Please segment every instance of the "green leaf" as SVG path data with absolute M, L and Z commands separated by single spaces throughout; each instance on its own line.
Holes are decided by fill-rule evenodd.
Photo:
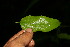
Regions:
M 26 30 L 28 28 L 32 28 L 33 30 L 33 32 L 40 31 L 44 32 L 48 32 L 58 27 L 60 24 L 59 20 L 51 18 L 44 16 L 40 15 L 42 16 L 34 16 L 28 15 L 30 16 L 27 16 L 21 19 L 20 23 L 21 27 L 21 28 Z
M 61 33 L 56 36 L 61 39 L 66 39 L 70 40 L 70 35 L 69 35 L 65 33 Z

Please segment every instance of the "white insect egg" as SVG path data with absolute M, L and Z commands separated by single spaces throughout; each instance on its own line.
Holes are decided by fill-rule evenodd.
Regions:
M 49 26 L 50 26 L 50 25 L 49 24 Z
M 45 21 L 45 24 L 49 23 L 47 22 L 49 21 Z
M 47 27 L 46 26 L 46 28 L 47 28 Z
M 31 26 L 32 28 L 34 27 L 32 26 Z
M 25 26 L 20 26 L 23 27 Z

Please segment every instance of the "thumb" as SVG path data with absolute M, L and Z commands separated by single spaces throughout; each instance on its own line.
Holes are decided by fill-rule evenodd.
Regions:
M 32 40 L 33 34 L 32 29 L 29 28 L 24 31 L 26 32 L 22 34 L 14 40 L 15 42 L 23 46 L 24 46 L 28 45 L 31 40 Z

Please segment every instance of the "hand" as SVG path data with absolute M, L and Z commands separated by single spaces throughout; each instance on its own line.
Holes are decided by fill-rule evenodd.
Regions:
M 11 38 L 10 38 L 6 44 L 5 43 L 4 47 L 34 47 L 35 43 L 33 39 L 32 40 L 33 34 L 32 29 L 29 28 L 25 30 L 22 30 L 16 34 Z

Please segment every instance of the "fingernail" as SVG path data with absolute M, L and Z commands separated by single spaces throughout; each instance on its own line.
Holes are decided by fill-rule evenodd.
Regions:
M 31 43 L 33 42 L 32 40 Z
M 25 32 L 25 30 L 22 30 L 22 32 Z
M 33 38 L 31 41 L 32 44 L 33 40 Z
M 31 33 L 33 31 L 31 30 L 33 29 L 29 28 L 27 29 L 26 30 L 26 31 Z

